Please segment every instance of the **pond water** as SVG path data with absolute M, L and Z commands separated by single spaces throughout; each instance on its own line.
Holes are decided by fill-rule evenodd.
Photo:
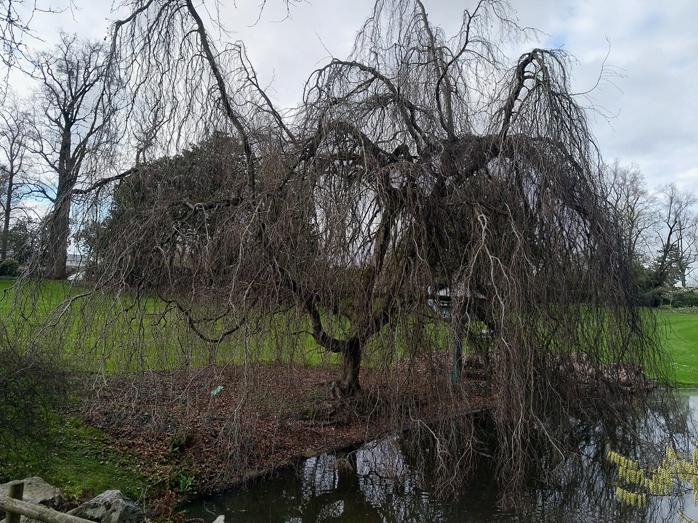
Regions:
M 604 449 L 612 448 L 627 456 L 646 461 L 658 460 L 661 452 L 671 444 L 681 452 L 689 450 L 694 440 L 693 426 L 698 424 L 698 390 L 680 392 L 676 402 L 655 401 L 640 417 L 624 427 L 603 428 L 589 425 L 580 432 L 579 451 L 573 458 L 559 464 L 545 483 L 533 482 L 516 511 L 501 508 L 493 467 L 488 460 L 482 460 L 467 487 L 455 498 L 443 499 L 436 496 L 399 438 L 391 437 L 369 443 L 352 452 L 322 455 L 305 460 L 298 467 L 286 469 L 269 478 L 253 482 L 245 488 L 198 500 L 186 507 L 186 516 L 211 521 L 218 515 L 224 514 L 228 522 L 248 521 L 293 523 L 323 521 L 371 522 L 532 521 L 629 521 L 681 521 L 681 515 L 698 520 L 698 510 L 691 489 L 677 487 L 671 497 L 651 497 L 644 508 L 625 507 L 615 499 L 614 490 L 618 480 L 612 467 L 603 461 Z

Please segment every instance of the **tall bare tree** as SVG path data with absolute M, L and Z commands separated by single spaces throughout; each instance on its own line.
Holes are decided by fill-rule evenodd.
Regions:
M 642 174 L 637 168 L 622 166 L 617 159 L 612 165 L 604 167 L 604 174 L 608 201 L 616 213 L 622 228 L 629 256 L 641 262 L 647 258 L 650 240 L 648 236 L 656 220 L 654 199 L 647 190 L 645 180 Z
M 27 2 L 20 0 L 3 0 L 0 3 L 0 46 L 2 49 L 2 62 L 9 68 L 15 65 L 17 54 L 21 51 L 22 45 L 22 39 L 29 31 L 29 25 L 26 19 L 28 14 L 24 12 Z
M 687 287 L 687 280 L 693 269 L 693 265 L 698 259 L 698 247 L 696 234 L 698 230 L 698 216 L 696 212 L 696 205 L 698 201 L 693 193 L 681 191 L 673 183 L 661 189 L 658 199 L 658 213 L 660 217 L 657 221 L 655 233 L 658 246 L 656 257 L 654 261 L 653 272 L 656 286 L 672 285 L 678 281 L 683 287 Z
M 7 256 L 8 243 L 11 220 L 14 212 L 18 211 L 21 198 L 29 189 L 27 173 L 28 151 L 30 136 L 30 119 L 28 113 L 21 108 L 17 102 L 8 98 L 8 102 L 0 111 L 0 152 L 2 156 L 0 160 L 0 207 L 3 213 L 2 237 L 0 241 L 0 260 L 4 260 Z
M 41 84 L 37 99 L 33 146 L 36 153 L 43 162 L 52 181 L 42 192 L 52 203 L 53 207 L 47 223 L 46 258 L 46 276 L 54 278 L 64 278 L 66 274 L 66 260 L 69 235 L 72 192 L 83 176 L 87 164 L 101 154 L 107 154 L 106 148 L 112 143 L 113 136 L 109 132 L 114 110 L 107 92 L 105 53 L 104 43 L 81 41 L 76 36 L 63 33 L 59 44 L 53 51 L 39 53 L 33 58 L 34 74 Z

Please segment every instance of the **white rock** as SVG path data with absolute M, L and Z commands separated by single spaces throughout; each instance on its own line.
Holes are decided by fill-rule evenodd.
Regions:
M 68 514 L 102 523 L 140 523 L 144 521 L 144 514 L 137 504 L 124 496 L 119 490 L 108 490 L 99 495 L 91 500 L 68 512 Z

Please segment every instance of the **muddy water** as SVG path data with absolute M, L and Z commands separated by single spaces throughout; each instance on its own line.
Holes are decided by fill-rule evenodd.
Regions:
M 186 508 L 187 516 L 203 518 L 207 522 L 224 513 L 226 521 L 279 522 L 345 521 L 350 522 L 552 521 L 589 522 L 680 521 L 680 514 L 698 520 L 698 510 L 688 489 L 677 488 L 672 497 L 652 498 L 645 508 L 627 508 L 615 501 L 614 490 L 617 480 L 613 469 L 603 462 L 604 449 L 610 448 L 644 461 L 658 459 L 654 452 L 671 444 L 685 452 L 695 441 L 693 427 L 698 424 L 698 391 L 688 391 L 679 395 L 678 402 L 668 407 L 665 401 L 658 401 L 630 426 L 605 428 L 595 426 L 581 427 L 578 455 L 558 465 L 556 472 L 543 482 L 534 480 L 516 511 L 501 509 L 493 470 L 489 461 L 483 460 L 468 487 L 454 499 L 438 499 L 402 442 L 395 437 L 372 442 L 350 453 L 321 455 L 304 461 L 299 467 L 280 472 L 273 477 L 255 482 L 247 487 L 195 502 Z

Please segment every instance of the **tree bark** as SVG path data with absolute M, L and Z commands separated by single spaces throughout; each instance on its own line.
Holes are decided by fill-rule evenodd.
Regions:
M 7 193 L 4 211 L 4 220 L 2 238 L 2 242 L 0 254 L 0 261 L 5 260 L 7 256 L 8 243 L 9 237 L 9 228 L 11 213 L 12 198 L 14 189 L 13 185 L 14 173 L 11 169 L 8 173 L 8 180 Z
M 342 352 L 343 361 L 340 381 L 337 384 L 341 397 L 348 397 L 353 396 L 360 391 L 360 383 L 359 378 L 362 352 L 360 343 L 352 343 L 347 349 Z
M 46 276 L 53 279 L 65 279 L 67 274 L 66 269 L 68 240 L 69 232 L 69 220 L 71 203 L 69 197 L 58 199 L 48 225 L 48 238 L 47 253 Z

